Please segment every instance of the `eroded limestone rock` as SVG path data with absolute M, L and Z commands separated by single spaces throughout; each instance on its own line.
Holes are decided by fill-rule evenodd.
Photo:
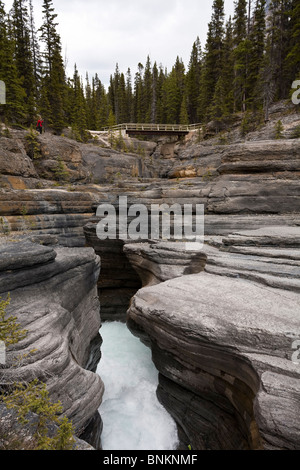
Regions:
M 186 437 L 181 439 L 186 446 L 190 443 L 193 449 L 299 449 L 299 388 L 300 368 L 291 361 L 293 341 L 300 337 L 298 293 L 266 288 L 243 279 L 230 278 L 206 273 L 201 273 L 171 280 L 140 290 L 133 299 L 128 312 L 128 323 L 134 331 L 142 330 L 150 338 L 154 362 L 161 375 L 158 394 L 162 402 L 174 417 Z
M 97 285 L 100 269 L 100 261 L 91 248 L 73 249 L 59 246 L 43 246 L 25 240 L 17 243 L 8 241 L 0 245 L 0 294 L 3 299 L 10 293 L 11 301 L 6 313 L 16 317 L 22 328 L 27 330 L 26 338 L 16 345 L 13 351 L 7 355 L 9 363 L 16 355 L 24 358 L 18 366 L 1 371 L 1 386 L 23 380 L 30 381 L 37 378 L 46 383 L 53 401 L 61 401 L 65 414 L 73 423 L 78 437 L 82 434 L 98 412 L 101 403 L 104 387 L 100 377 L 95 372 L 100 356 L 101 337 L 98 332 L 101 324 Z M 96 447 L 100 446 L 100 426 L 95 440 L 92 444 Z

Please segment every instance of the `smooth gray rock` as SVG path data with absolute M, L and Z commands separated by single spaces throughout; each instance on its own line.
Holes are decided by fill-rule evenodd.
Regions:
M 205 253 L 197 251 L 187 251 L 184 243 L 174 243 L 158 242 L 156 243 L 139 243 L 133 244 L 129 243 L 124 245 L 124 252 L 141 279 L 143 286 L 152 285 L 174 278 L 189 274 L 198 273 L 204 270 L 207 258 Z
M 0 272 L 5 271 L 12 271 L 33 266 L 46 264 L 46 263 L 54 261 L 56 257 L 56 252 L 51 248 L 36 244 L 29 241 L 25 241 L 1 245 L 0 246 Z
M 100 351 L 101 339 L 98 333 L 101 325 L 99 300 L 97 293 L 97 283 L 100 271 L 100 259 L 91 248 L 66 248 L 59 246 L 45 247 L 26 241 L 18 244 L 21 264 L 14 263 L 14 271 L 2 271 L 0 275 L 0 296 L 5 299 L 9 292 L 11 299 L 7 314 L 16 317 L 22 328 L 27 331 L 26 337 L 11 350 L 7 350 L 7 365 L 12 364 L 17 357 L 23 358 L 17 362 L 18 366 L 5 369 L 1 375 L 1 387 L 21 380 L 30 381 L 36 378 L 46 383 L 52 400 L 62 402 L 65 415 L 72 421 L 78 437 L 83 433 L 97 412 L 102 400 L 104 386 L 99 375 L 95 373 L 96 366 L 100 359 Z M 39 259 L 39 264 L 32 265 L 30 258 Z M 24 255 L 22 258 L 22 247 L 24 247 Z M 53 259 L 49 261 L 49 252 Z M 27 258 L 29 265 L 24 265 Z M 95 446 L 100 446 L 99 441 Z M 31 251 L 31 257 L 27 256 Z
M 175 387 L 174 393 L 169 390 L 169 397 L 163 401 L 165 405 L 176 400 L 177 384 L 192 394 L 180 413 L 180 407 L 169 408 L 190 440 L 193 449 L 205 448 L 203 443 L 210 442 L 209 436 L 214 432 L 220 432 L 218 448 L 244 448 L 245 444 L 249 448 L 299 449 L 300 426 L 297 417 L 299 410 L 299 389 L 300 368 L 291 361 L 293 341 L 300 338 L 299 310 L 299 297 L 297 293 L 266 288 L 246 280 L 201 273 L 171 280 L 140 290 L 134 298 L 128 311 L 129 325 L 135 325 L 147 334 L 151 341 L 154 361 L 161 375 L 172 381 Z M 206 407 L 207 403 L 219 404 L 220 416 L 224 415 L 240 434 L 233 446 L 227 435 L 231 426 L 222 429 L 217 425 L 215 412 Z M 205 427 L 197 414 L 203 415 L 206 409 Z M 283 392 L 285 397 L 279 409 L 277 405 Z M 195 415 L 192 410 L 196 407 L 201 407 Z M 286 380 L 289 386 L 282 388 Z M 263 387 L 268 382 L 268 388 Z

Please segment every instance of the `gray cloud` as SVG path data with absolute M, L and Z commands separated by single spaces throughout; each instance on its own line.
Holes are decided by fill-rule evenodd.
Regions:
M 59 30 L 62 40 L 63 52 L 67 59 L 67 73 L 72 76 L 75 62 L 83 78 L 88 71 L 90 76 L 98 73 L 100 80 L 107 86 L 110 74 L 114 72 L 117 62 L 121 71 L 125 73 L 130 66 L 133 77 L 139 62 L 145 63 L 149 54 L 153 65 L 154 61 L 170 70 L 176 59 L 177 55 L 181 57 L 187 67 L 193 43 L 198 35 L 204 48 L 208 26 L 211 16 L 213 0 L 80 0 L 54 0 L 55 9 L 58 16 Z M 41 12 L 42 0 L 33 0 L 37 27 L 41 22 Z M 227 16 L 232 15 L 234 6 L 234 0 L 225 0 L 225 8 Z M 5 4 L 7 8 L 11 6 L 13 0 L 6 0 Z

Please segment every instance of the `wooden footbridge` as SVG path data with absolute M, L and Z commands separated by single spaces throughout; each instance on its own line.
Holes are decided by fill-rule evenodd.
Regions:
M 105 132 L 125 132 L 129 136 L 147 135 L 148 136 L 167 135 L 169 136 L 176 135 L 180 137 L 188 134 L 193 131 L 198 130 L 202 128 L 201 124 L 184 125 L 170 124 L 161 124 L 139 123 L 125 123 L 110 127 L 107 127 L 102 130 Z

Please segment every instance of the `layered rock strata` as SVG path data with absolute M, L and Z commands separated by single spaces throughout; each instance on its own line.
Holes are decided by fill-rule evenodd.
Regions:
M 206 253 L 191 250 L 187 251 L 185 243 L 151 242 L 149 243 L 125 244 L 123 250 L 130 262 L 132 266 L 138 274 L 142 282 L 142 286 L 154 285 L 167 280 L 189 274 L 198 273 L 204 270 L 207 259 Z
M 127 322 L 132 332 L 151 345 L 154 362 L 160 374 L 158 393 L 159 398 L 178 423 L 182 449 L 191 444 L 193 449 L 299 449 L 300 428 L 297 418 L 299 412 L 300 376 L 299 362 L 294 360 L 296 345 L 300 337 L 299 314 L 299 288 L 300 266 L 297 251 L 299 247 L 298 231 L 296 227 L 272 227 L 261 230 L 243 232 L 224 237 L 217 247 L 217 241 L 204 247 L 207 258 L 207 263 L 203 272 L 170 280 L 143 288 L 133 298 L 129 309 Z
M 103 392 L 103 384 L 100 377 L 95 372 L 100 356 L 101 337 L 98 333 L 101 325 L 99 301 L 97 293 L 97 282 L 100 270 L 100 261 L 91 248 L 66 248 L 56 245 L 51 245 L 48 237 L 46 246 L 27 240 L 13 242 L 9 241 L 0 245 L 0 295 L 4 300 L 10 293 L 11 301 L 6 314 L 16 317 L 22 328 L 27 331 L 26 338 L 17 344 L 12 351 L 8 351 L 7 360 L 9 364 L 17 357 L 17 366 L 1 370 L 1 387 L 19 381 L 30 381 L 36 378 L 46 383 L 52 400 L 61 402 L 65 414 L 72 422 L 78 437 L 84 434 L 95 448 L 100 448 L 101 420 L 98 414 L 98 409 L 101 403 Z M 85 431 L 92 422 L 97 422 L 97 431 L 87 436 Z

